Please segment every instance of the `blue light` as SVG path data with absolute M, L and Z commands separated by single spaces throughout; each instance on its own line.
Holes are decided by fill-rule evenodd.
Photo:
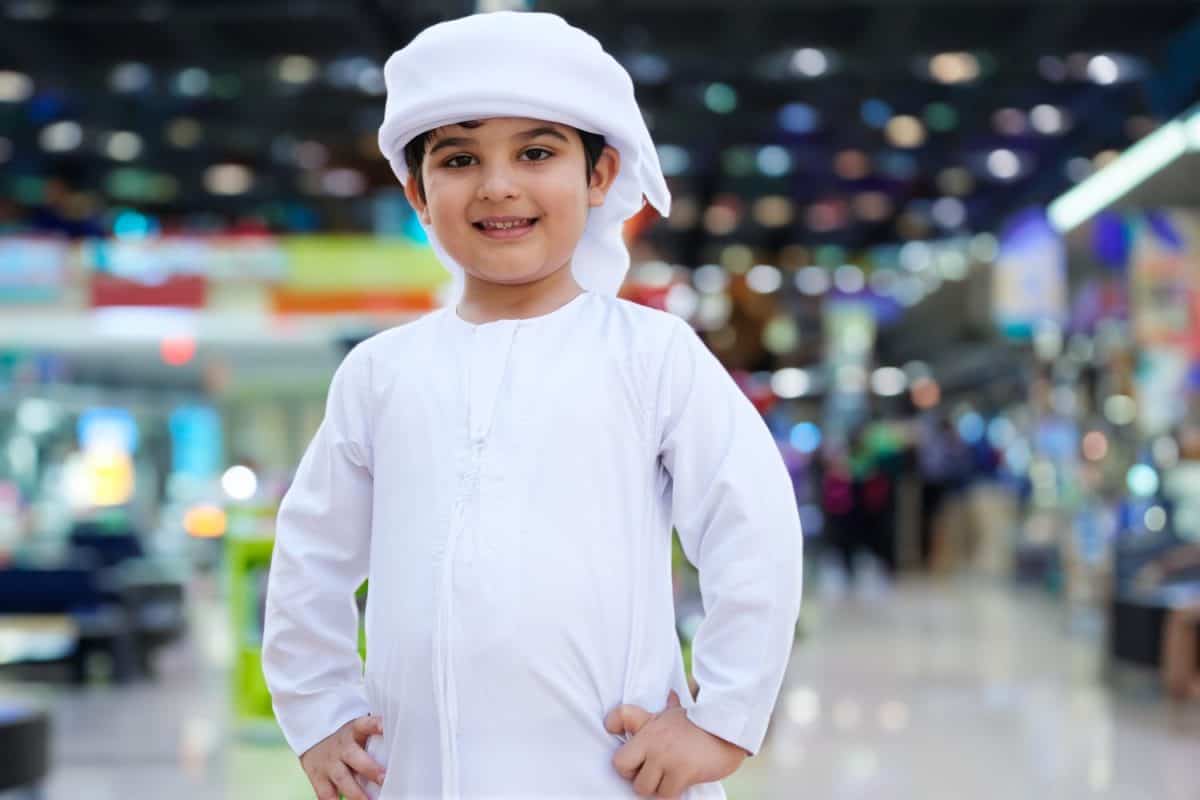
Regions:
M 680 146 L 668 144 L 658 145 L 658 154 L 663 173 L 667 176 L 677 176 L 686 172 L 691 164 L 691 158 L 687 150 Z
M 980 441 L 985 434 L 986 426 L 981 416 L 978 413 L 970 412 L 961 416 L 958 422 L 958 431 L 961 438 L 967 443 L 974 444 Z
M 136 450 L 138 441 L 138 426 L 131 412 L 124 408 L 110 407 L 94 407 L 81 412 L 77 422 L 77 435 L 80 447 L 84 450 L 109 449 L 131 454 Z
M 293 203 L 288 205 L 286 212 L 286 226 L 289 231 L 298 232 L 312 232 L 318 230 L 320 226 L 320 219 L 315 210 L 301 203 Z
M 168 429 L 170 433 L 172 470 L 175 474 L 185 474 L 204 479 L 218 475 L 223 459 L 221 418 L 215 408 L 203 405 L 182 405 L 173 410 L 168 419 Z
M 1153 497 L 1159 490 L 1159 480 L 1158 473 L 1150 466 L 1146 464 L 1137 464 L 1130 468 L 1127 474 L 1127 487 L 1132 494 L 1139 497 Z
M 124 210 L 119 213 L 113 223 L 113 234 L 118 238 L 144 238 L 154 231 L 154 223 L 151 219 L 136 211 L 130 210 Z
M 1004 417 L 997 417 L 988 424 L 987 435 L 990 443 L 994 448 L 1002 449 L 1006 447 L 1014 440 L 1016 433 L 1015 426 L 1011 421 Z
M 820 429 L 814 422 L 800 422 L 793 427 L 790 436 L 790 441 L 793 447 L 804 453 L 813 453 L 820 447 L 822 437 Z
M 667 61 L 661 56 L 654 53 L 638 53 L 629 58 L 627 65 L 629 71 L 638 82 L 656 84 L 664 82 L 670 76 L 670 67 Z
M 65 105 L 61 96 L 55 93 L 47 92 L 42 92 L 35 95 L 30 99 L 27 112 L 30 120 L 36 125 L 40 125 L 51 122 L 63 113 Z
M 776 145 L 770 145 L 760 149 L 757 155 L 757 163 L 760 171 L 764 174 L 771 177 L 779 177 L 787 174 L 793 165 L 791 155 L 787 149 Z
M 893 111 L 890 105 L 880 99 L 868 99 L 861 104 L 860 113 L 864 123 L 871 127 L 878 129 L 884 128 L 893 115 Z
M 918 165 L 916 159 L 909 153 L 894 151 L 881 153 L 878 159 L 879 169 L 891 178 L 898 180 L 908 180 L 914 178 L 918 172 Z
M 781 108 L 778 115 L 778 120 L 781 127 L 791 133 L 805 134 L 813 132 L 819 124 L 819 116 L 813 107 L 803 103 L 789 103 Z

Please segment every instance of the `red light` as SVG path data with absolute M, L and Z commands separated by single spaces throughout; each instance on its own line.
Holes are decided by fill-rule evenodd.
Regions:
M 921 378 L 913 383 L 911 390 L 912 402 L 918 409 L 929 409 L 938 405 L 941 401 L 941 394 L 939 385 L 933 380 L 929 378 Z
M 194 338 L 183 336 L 163 338 L 160 349 L 162 360 L 167 364 L 173 366 L 183 366 L 190 362 L 196 353 L 196 344 Z
M 1091 431 L 1084 436 L 1082 440 L 1082 449 L 1086 458 L 1091 461 L 1100 461 L 1104 459 L 1108 451 L 1108 441 L 1106 436 L 1100 431 Z

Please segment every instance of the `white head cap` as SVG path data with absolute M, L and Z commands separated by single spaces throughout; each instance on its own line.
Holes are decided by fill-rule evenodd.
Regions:
M 622 237 L 623 224 L 648 202 L 664 216 L 670 213 L 670 197 L 655 148 L 635 98 L 632 80 L 623 67 L 589 34 L 548 13 L 498 12 L 471 16 L 430 26 L 388 59 L 384 70 L 387 92 L 385 118 L 379 132 L 379 145 L 402 184 L 409 177 L 403 147 L 420 134 L 444 125 L 496 117 L 523 117 L 550 121 L 599 134 L 620 153 L 621 167 L 602 205 L 590 210 L 585 229 L 571 261 L 574 276 L 583 288 L 597 293 L 616 294 L 629 267 L 629 254 Z M 464 271 L 445 250 L 432 230 L 425 226 L 435 253 L 461 286 Z

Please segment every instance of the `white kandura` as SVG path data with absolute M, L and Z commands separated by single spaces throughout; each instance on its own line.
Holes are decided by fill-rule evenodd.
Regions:
M 632 785 L 610 763 L 623 740 L 603 728 L 606 714 L 624 702 L 658 712 L 674 689 L 694 724 L 753 753 L 761 746 L 791 650 L 801 594 L 802 539 L 794 492 L 776 445 L 758 412 L 686 323 L 671 315 L 587 291 L 543 317 L 472 325 L 447 308 L 370 338 L 349 353 L 332 382 L 325 417 L 280 508 L 268 590 L 263 663 L 279 722 L 292 749 L 300 754 L 351 719 L 369 713 L 381 716 L 384 730 L 367 748 L 389 770 L 384 786 L 367 786 L 377 798 L 633 798 Z M 701 690 L 695 701 L 688 690 L 675 625 L 671 571 L 671 527 L 677 528 L 687 557 L 699 570 L 706 615 L 694 642 L 694 674 Z M 354 590 L 369 577 L 366 617 L 366 673 L 358 655 Z M 687 800 L 725 797 L 720 784 L 706 784 L 686 792 Z

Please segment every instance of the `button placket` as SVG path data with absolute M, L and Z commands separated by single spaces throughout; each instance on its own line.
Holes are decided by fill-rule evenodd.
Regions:
M 480 535 L 481 476 L 485 449 L 509 358 L 516 329 L 515 323 L 498 323 L 494 326 L 473 328 L 469 343 L 466 370 L 467 438 L 458 469 L 458 485 L 442 569 L 442 601 L 439 605 L 441 629 L 437 649 L 439 697 L 443 711 L 442 740 L 443 798 L 457 798 L 459 782 L 457 750 L 458 715 L 453 643 L 455 619 L 454 605 L 455 566 L 458 559 L 464 566 L 473 563 Z M 472 504 L 476 512 L 476 525 L 470 525 Z

